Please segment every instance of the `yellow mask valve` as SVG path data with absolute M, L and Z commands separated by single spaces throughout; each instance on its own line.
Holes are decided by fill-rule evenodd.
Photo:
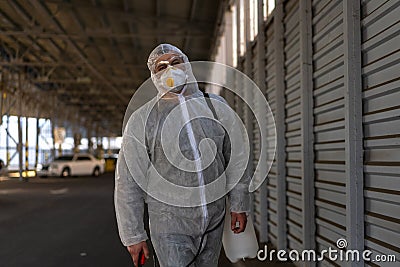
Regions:
M 174 79 L 171 77 L 170 77 L 166 79 L 166 83 L 168 87 L 173 87 L 174 85 Z

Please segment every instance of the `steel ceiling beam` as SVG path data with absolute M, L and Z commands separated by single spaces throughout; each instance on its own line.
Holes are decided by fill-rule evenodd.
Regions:
M 84 67 L 85 75 L 92 77 L 92 84 L 81 84 L 70 82 L 71 86 L 85 90 L 93 84 L 101 83 L 103 86 L 107 86 L 107 91 L 101 93 L 102 97 L 114 95 L 118 102 L 127 101 L 126 95 L 133 93 L 134 89 L 129 89 L 129 92 L 120 92 L 125 97 L 117 96 L 115 92 L 117 87 L 119 92 L 121 86 L 134 87 L 144 76 L 144 71 L 148 72 L 145 64 L 141 66 L 135 62 L 142 62 L 145 57 L 142 53 L 131 53 L 126 41 L 131 41 L 135 50 L 138 39 L 153 43 L 156 37 L 179 37 L 179 41 L 183 39 L 183 46 L 184 50 L 190 49 L 191 56 L 196 52 L 189 48 L 189 38 L 209 38 L 212 34 L 215 22 L 205 21 L 195 21 L 195 12 L 196 0 L 193 0 L 190 10 L 190 19 L 189 23 L 186 17 L 163 17 L 159 6 L 158 18 L 142 13 L 135 15 L 131 0 L 124 0 L 124 5 L 119 8 L 110 7 L 103 2 L 103 7 L 93 5 L 84 1 L 50 0 L 34 0 L 32 5 L 34 8 L 25 8 L 35 18 L 41 18 L 39 27 L 29 28 L 35 20 L 31 20 L 22 26 L 27 29 L 10 28 L 10 24 L 6 32 L 0 32 L 0 39 L 15 40 L 22 43 L 29 44 L 30 40 L 37 40 L 42 46 L 39 50 L 36 46 L 33 51 L 40 52 L 39 56 L 46 55 L 46 57 L 27 57 L 29 62 L 0 62 L 0 66 L 21 67 L 43 68 L 47 71 L 51 68 L 57 68 L 52 77 L 49 77 L 50 82 L 62 82 L 56 84 L 62 86 L 68 84 L 68 76 L 65 76 L 64 68 L 70 71 L 78 71 L 80 66 Z M 90 24 L 82 14 L 86 12 L 95 13 L 101 13 L 109 18 L 110 22 L 126 22 L 129 27 L 129 31 L 123 26 L 124 32 L 118 33 L 116 27 L 112 28 L 109 24 L 103 24 L 103 29 L 88 28 Z M 96 62 L 96 51 L 107 51 L 104 55 L 108 58 L 108 51 L 114 47 L 121 52 L 130 63 L 112 62 Z M 153 28 L 156 21 L 167 28 L 167 32 L 160 33 L 156 31 L 145 34 L 139 34 L 134 28 L 135 26 Z M 62 24 L 65 21 L 60 19 L 68 15 L 78 23 L 75 30 Z M 67 52 L 71 59 L 57 59 L 59 50 L 54 44 L 59 45 L 61 41 L 69 49 L 64 49 L 61 44 L 63 54 Z M 111 66 L 121 79 L 112 76 L 110 72 L 106 72 Z M 130 70 L 137 78 L 132 75 L 125 77 L 124 68 Z M 115 38 L 114 45 L 107 42 L 110 38 Z M 83 16 L 77 19 L 71 16 L 71 14 Z M 113 100 L 105 97 L 110 104 Z M 115 61 L 122 57 L 116 56 Z M 67 91 L 65 97 L 71 93 Z M 97 103 L 84 103 L 89 105 Z M 34 52 L 28 54 L 34 56 Z M 76 73 L 73 77 L 79 77 Z M 105 45 L 104 50 L 101 45 Z
M 139 50 L 139 51 L 143 50 L 141 46 L 139 38 L 135 37 L 131 37 L 131 39 L 132 49 Z M 129 33 L 137 33 L 137 31 L 136 27 L 134 27 L 132 22 L 129 21 L 128 23 Z M 124 10 L 127 13 L 129 13 L 129 9 L 128 0 L 123 0 Z M 134 75 L 136 80 L 140 80 L 140 77 L 139 77 L 137 72 L 133 72 L 133 76 Z M 135 60 L 135 64 L 137 61 L 139 60 Z
M 0 16 L 2 17 L 16 28 L 19 29 L 21 29 L 20 25 L 19 25 L 12 20 L 4 11 L 0 9 Z M 16 45 L 24 49 L 27 49 L 28 46 L 27 46 L 13 36 L 10 36 L 10 39 L 17 43 L 20 43 L 20 45 Z M 28 37 L 30 41 L 34 43 L 41 49 L 44 48 L 39 44 L 38 44 L 36 40 L 31 37 Z M 35 53 L 31 53 L 37 60 L 41 60 L 41 58 Z M 0 33 L 0 37 L 5 34 L 2 33 L 6 32 L 6 31 L 2 29 Z
M 82 63 L 76 62 L 26 62 L 18 60 L 14 60 L 10 61 L 0 61 L 0 66 L 13 67 L 11 66 L 32 67 L 77 67 L 82 65 Z M 96 66 L 101 67 L 107 67 L 111 66 L 118 67 L 136 69 L 146 69 L 148 68 L 144 65 L 139 65 L 126 63 L 110 62 L 106 62 L 100 63 L 94 63 Z
M 25 29 L 23 30 L 10 30 L 2 31 L 0 35 L 9 36 L 21 37 L 34 36 L 40 39 L 58 39 L 67 41 L 71 40 L 83 40 L 88 37 L 95 38 L 106 38 L 127 39 L 137 37 L 143 39 L 152 39 L 158 37 L 171 37 L 181 36 L 185 35 L 185 31 L 181 29 L 175 31 L 171 31 L 138 33 L 118 33 L 112 32 L 108 30 L 96 31 L 88 31 L 84 34 L 70 34 L 66 32 L 46 32 L 35 30 L 29 30 Z M 186 35 L 192 38 L 209 38 L 209 34 L 203 32 L 195 33 L 194 34 L 192 30 L 191 33 Z
M 160 24 L 162 25 L 159 20 L 159 19 L 161 15 L 161 11 L 160 2 L 162 1 L 158 0 L 155 0 L 155 13 L 157 20 L 153 22 L 155 25 L 156 30 L 159 31 L 160 25 Z M 156 37 L 156 45 L 160 44 L 160 37 L 158 34 Z
M 75 84 L 85 86 L 93 85 L 104 84 L 104 82 L 96 80 L 92 80 L 87 82 L 83 81 L 79 81 L 78 79 L 50 79 L 50 78 L 45 80 L 41 79 L 31 80 L 31 82 L 38 84 Z M 113 79 L 113 82 L 120 85 L 121 84 L 131 84 L 137 82 L 127 78 L 117 78 Z M 125 101 L 126 103 L 126 98 Z
M 15 27 L 19 27 L 20 26 L 16 23 L 6 14 L 0 10 L 0 14 L 11 24 Z M 17 39 L 13 37 L 12 37 L 10 41 L 14 41 L 17 45 L 17 49 L 21 48 L 25 50 L 26 48 L 27 50 L 27 46 Z M 33 43 L 41 49 L 41 51 L 47 52 L 37 41 L 32 38 L 29 38 L 31 41 Z M 33 51 L 31 51 L 30 54 L 39 61 L 43 60 Z M 44 103 L 39 100 L 37 102 L 42 108 L 44 104 Z M 35 99 L 36 94 L 39 93 L 39 94 L 42 92 L 38 91 L 40 92 L 35 92 L 35 96 L 33 97 L 31 97 L 31 99 Z M 49 54 L 50 58 L 54 58 L 50 53 Z M 25 94 L 29 94 L 29 92 L 24 92 Z M 3 45 L 4 47 L 4 42 Z M 42 98 L 45 99 L 47 98 Z
M 103 62 L 104 61 L 104 57 L 101 51 L 98 47 L 94 42 L 93 39 L 86 35 L 86 27 L 84 23 L 78 13 L 75 7 L 72 7 L 70 10 L 71 15 L 72 13 L 72 18 L 78 26 L 81 32 L 86 38 L 87 43 L 92 44 L 93 44 L 94 47 L 100 59 L 101 58 Z
M 86 56 L 82 51 L 80 47 L 72 40 L 71 40 L 69 36 L 66 40 L 71 47 L 72 47 L 88 68 L 97 78 L 101 80 L 111 89 L 124 105 L 126 104 L 126 99 L 112 83 L 106 78 L 91 64 Z M 60 32 L 68 36 L 65 29 L 63 27 L 58 21 L 52 14 L 44 2 L 40 0 L 34 0 L 30 2 L 35 6 L 35 7 L 40 14 L 52 25 Z
M 191 23 L 193 21 L 196 11 L 197 0 L 192 0 L 191 7 L 191 9 L 189 17 L 189 23 Z M 187 31 L 185 35 L 183 48 L 185 52 L 188 48 L 189 40 L 189 31 Z
M 17 0 L 9 0 L 7 1 L 11 6 L 25 21 L 28 25 L 33 23 L 33 26 L 40 26 L 26 10 L 21 5 Z M 47 52 L 47 53 L 54 61 L 58 61 L 61 54 L 62 55 L 64 50 L 60 48 L 58 44 L 53 41 L 55 40 L 50 40 L 49 44 L 59 53 L 55 56 L 50 53 L 49 49 L 46 48 L 42 45 L 38 43 L 38 40 L 32 37 L 29 37 L 30 40 L 43 51 Z M 12 24 L 17 26 L 18 28 L 22 28 L 23 30 L 23 27 L 14 22 Z M 69 70 L 71 74 L 75 75 L 77 75 L 72 73 L 75 71 Z M 8 18 L 9 22 L 12 18 Z
M 15 10 L 19 10 L 19 14 L 24 14 L 25 16 L 24 18 L 27 23 L 31 22 L 30 21 L 30 15 L 25 12 L 27 11 L 18 9 L 21 8 L 22 8 L 18 3 L 14 2 L 13 3 L 13 7 Z M 45 48 L 38 43 L 35 44 L 42 50 L 40 51 L 45 51 L 43 54 L 49 55 L 53 60 L 57 59 L 50 54 Z M 16 23 L 12 22 L 13 21 L 9 18 L 8 18 L 11 23 L 14 27 L 19 27 Z M 62 52 L 61 51 L 61 49 L 59 47 L 55 47 L 54 51 Z M 32 37 L 28 36 L 29 40 L 30 38 L 33 44 L 36 40 L 37 42 L 36 38 L 34 41 Z M 39 61 L 43 61 L 43 59 L 41 59 L 36 56 L 36 59 Z M 15 43 L 19 43 L 17 39 L 13 38 Z M 51 42 L 48 44 L 52 44 L 54 46 L 53 40 L 48 40 Z M 58 65 L 60 65 L 56 63 L 52 65 L 56 66 Z M 8 63 L 7 63 L 3 65 L 8 65 Z M 33 55 L 35 54 L 33 53 L 32 53 Z M 75 75 L 74 75 L 72 76 L 77 76 Z M 18 51 L 18 46 L 17 49 Z
M 171 15 L 155 17 L 154 14 L 142 14 L 138 13 L 136 14 L 126 13 L 124 9 L 119 8 L 107 7 L 96 7 L 90 4 L 87 4 L 82 1 L 78 4 L 74 3 L 74 4 L 66 2 L 54 0 L 46 0 L 47 3 L 57 4 L 59 10 L 76 7 L 82 10 L 87 9 L 88 12 L 97 13 L 106 13 L 110 17 L 116 20 L 130 22 L 137 24 L 144 24 L 144 26 L 150 26 L 150 23 L 158 21 L 164 25 L 170 24 L 174 24 L 182 28 L 189 29 L 204 29 L 213 30 L 215 22 L 207 20 L 197 21 L 193 21 L 188 23 L 187 19 L 180 17 Z
M 108 37 L 108 39 L 114 53 L 116 54 L 120 61 L 121 62 L 123 63 L 125 60 L 116 40 L 114 38 L 110 37 Z M 105 12 L 103 12 L 102 14 L 101 12 L 101 17 L 100 19 L 103 26 L 103 27 L 108 28 L 110 28 L 110 23 Z M 95 6 L 96 7 L 101 7 L 101 3 L 97 0 L 92 0 L 92 2 Z M 131 76 L 130 72 L 126 70 L 125 69 L 127 76 Z M 110 69 L 111 74 L 114 74 L 112 69 Z

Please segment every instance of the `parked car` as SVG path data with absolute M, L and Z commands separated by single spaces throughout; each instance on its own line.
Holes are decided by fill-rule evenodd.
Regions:
M 58 176 L 63 177 L 85 175 L 92 175 L 97 177 L 104 172 L 104 160 L 99 160 L 89 154 L 77 154 L 73 155 L 69 155 L 61 156 L 57 158 L 51 163 L 40 166 L 38 166 L 37 173 L 38 176 Z

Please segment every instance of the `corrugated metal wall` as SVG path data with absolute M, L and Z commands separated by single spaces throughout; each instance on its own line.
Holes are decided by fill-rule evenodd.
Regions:
M 400 5 L 400 1 L 362 1 L 362 39 L 363 117 L 365 160 L 364 172 L 365 182 L 365 246 L 370 249 L 380 254 L 395 254 L 400 260 L 400 128 Z
M 312 1 L 313 55 L 314 134 L 315 138 L 314 148 L 315 156 L 315 202 L 316 248 L 320 251 L 329 247 L 336 248 L 336 241 L 340 238 L 346 236 L 346 200 L 345 189 L 346 185 L 345 166 L 345 149 L 344 74 L 343 19 L 343 1 L 317 0 Z
M 265 60 L 266 96 L 271 109 L 275 117 L 276 111 L 276 90 L 275 67 L 274 69 L 275 61 L 274 32 L 273 21 L 272 15 L 267 22 L 267 26 L 265 32 Z M 277 244 L 277 240 L 278 232 L 277 227 L 278 223 L 277 218 L 277 204 L 276 177 L 277 173 L 276 164 L 276 160 L 274 160 L 269 173 L 267 183 L 266 182 L 267 190 L 268 228 L 267 226 L 268 232 L 267 237 L 272 243 Z M 269 133 L 274 129 L 269 129 Z
M 400 2 L 392 0 L 380 1 L 374 0 L 349 3 L 341 0 L 289 0 L 277 1 L 276 8 L 264 24 L 263 44 L 252 42 L 247 56 L 241 57 L 239 61 L 239 69 L 246 70 L 248 75 L 257 81 L 261 59 L 265 68 L 265 94 L 277 122 L 278 132 L 278 150 L 267 180 L 264 185 L 266 194 L 261 193 L 262 188 L 254 193 L 254 216 L 257 232 L 265 231 L 263 236 L 276 247 L 300 250 L 306 248 L 315 248 L 320 251 L 329 247 L 336 248 L 336 241 L 340 238 L 346 238 L 350 247 L 361 241 L 365 248 L 380 254 L 394 254 L 400 260 L 400 70 Z M 350 123 L 356 117 L 358 104 L 348 95 L 352 90 L 357 91 L 357 84 L 350 83 L 358 72 L 362 83 L 362 107 L 362 132 Z M 253 158 L 256 163 L 259 155 L 259 132 L 257 123 L 252 121 Z M 361 238 L 355 233 L 364 229 L 351 229 L 356 220 L 350 216 L 353 211 L 361 212 L 360 220 L 364 216 L 365 235 Z M 352 129 L 363 139 L 363 147 L 354 155 L 350 146 Z M 357 168 L 357 161 L 350 163 L 352 157 L 364 158 L 363 173 L 353 178 L 351 168 Z M 307 148 L 313 150 L 308 160 L 312 162 L 311 177 L 303 177 L 308 163 L 303 159 Z M 360 24 L 362 30 L 356 33 L 361 39 L 360 45 L 356 40 L 348 40 L 354 22 Z M 306 122 L 305 115 L 311 122 L 311 138 L 304 138 Z M 301 36 L 308 33 L 303 15 L 310 15 L 310 36 Z M 327 259 L 319 265 L 326 266 L 340 266 L 341 262 L 332 262 Z M 361 64 L 351 54 L 358 44 Z M 360 6 L 360 21 L 355 21 L 354 11 Z M 263 45 L 264 57 L 258 54 L 257 45 Z M 284 162 L 284 169 L 279 169 L 277 159 Z M 308 74 L 311 85 L 306 88 L 305 80 Z M 304 53 L 309 37 L 310 51 Z M 350 68 L 358 62 L 359 71 Z M 279 129 L 284 131 L 284 137 L 280 140 Z M 310 107 L 310 115 L 304 106 L 307 102 Z M 266 212 L 267 221 L 263 221 L 262 211 Z M 305 213 L 306 208 L 313 207 L 313 212 Z M 312 70 L 308 73 L 303 70 L 310 65 Z M 237 108 L 243 115 L 243 106 Z M 360 205 L 357 196 L 364 200 Z M 257 111 L 257 100 L 253 99 Z M 352 183 L 354 178 L 361 182 Z M 278 195 L 284 189 L 284 196 Z M 310 218 L 305 218 L 305 214 L 310 214 Z M 310 63 L 306 60 L 309 53 Z M 309 144 L 304 140 L 313 140 Z
M 258 124 L 255 118 L 252 122 L 253 156 L 253 168 L 255 169 L 260 157 L 260 129 Z M 253 193 L 254 199 L 254 219 L 257 232 L 262 232 L 261 225 L 262 220 L 261 213 L 262 204 L 263 200 L 261 198 L 261 190 L 259 189 Z M 252 78 L 255 82 L 259 79 L 258 74 L 258 56 L 257 45 L 256 40 L 252 46 L 252 67 L 251 65 L 252 73 Z M 253 112 L 260 113 L 260 109 L 257 98 L 253 98 L 253 104 L 254 108 Z M 258 176 L 260 174 L 256 173 L 254 174 Z
M 302 211 L 301 196 L 302 192 L 301 185 L 301 103 L 300 76 L 300 49 L 299 26 L 299 1 L 287 1 L 284 5 L 284 14 L 283 21 L 285 38 L 283 52 L 284 52 L 285 82 L 285 116 L 286 132 L 285 136 L 286 140 L 286 180 L 287 186 L 286 191 L 287 203 L 287 230 L 288 248 L 300 250 L 302 246 L 302 228 L 301 221 Z

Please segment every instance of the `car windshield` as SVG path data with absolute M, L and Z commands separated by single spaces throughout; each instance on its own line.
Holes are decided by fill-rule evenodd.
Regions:
M 73 157 L 74 156 L 63 156 L 56 158 L 55 161 L 72 161 Z

